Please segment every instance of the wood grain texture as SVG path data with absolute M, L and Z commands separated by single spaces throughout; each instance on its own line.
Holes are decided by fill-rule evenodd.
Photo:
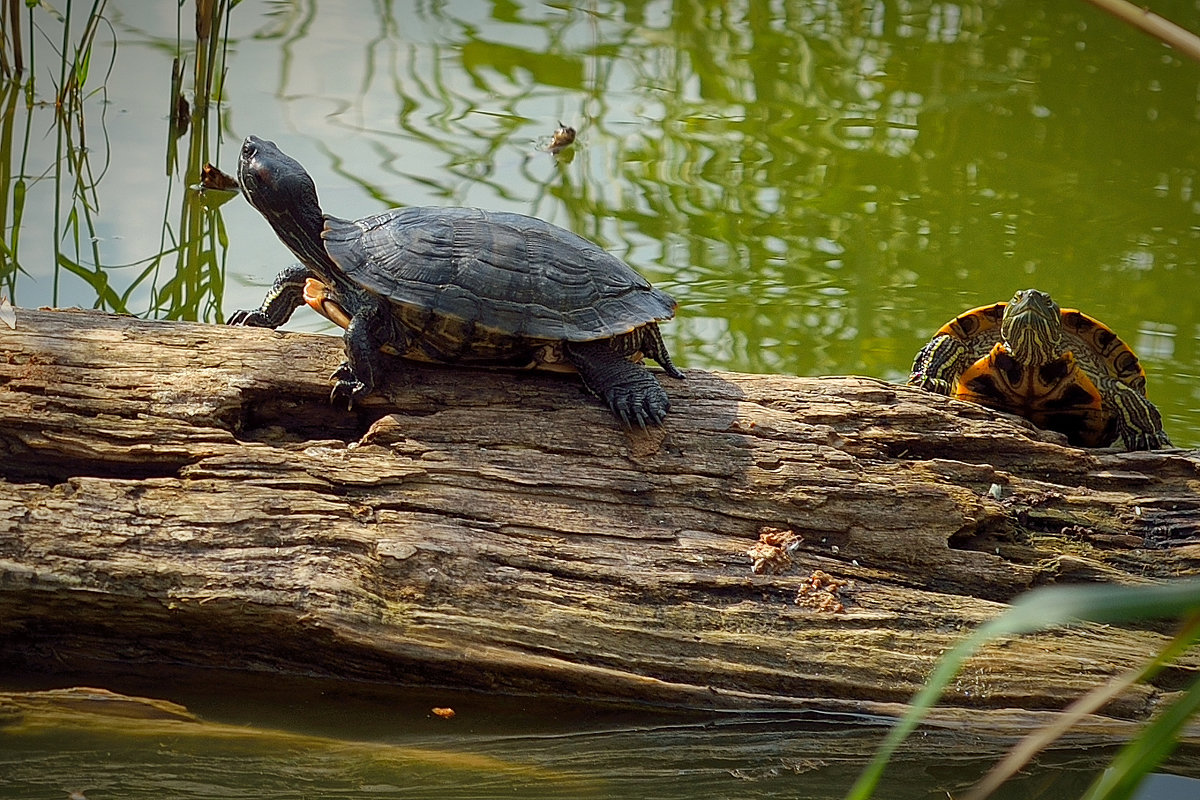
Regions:
M 430 367 L 395 360 L 379 393 L 351 412 L 328 405 L 329 375 L 341 360 L 340 338 L 185 323 L 150 322 L 98 313 L 18 310 L 17 329 L 0 328 L 0 635 L 8 658 L 40 669 L 166 663 L 322 675 L 394 683 L 428 683 L 701 709 L 803 708 L 887 714 L 914 694 L 943 650 L 1026 588 L 1058 582 L 1133 582 L 1196 574 L 1200 561 L 1200 451 L 1125 453 L 1081 450 L 1005 415 L 878 380 L 854 377 L 807 378 L 690 371 L 687 381 L 663 380 L 673 408 L 662 430 L 627 431 L 570 376 Z M 1035 711 L 1060 707 L 1097 682 L 1135 664 L 1166 640 L 1160 631 L 1083 627 L 999 643 L 972 660 L 944 701 L 948 708 Z M 1141 719 L 1200 666 L 1196 656 L 1108 708 L 1113 718 Z M 772 529 L 800 537 L 798 549 L 775 560 L 778 572 L 752 573 L 751 546 Z M 836 592 L 844 611 L 795 601 L 817 569 L 846 584 Z

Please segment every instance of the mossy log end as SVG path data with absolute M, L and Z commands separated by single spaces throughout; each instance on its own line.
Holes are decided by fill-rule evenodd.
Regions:
M 944 649 L 1022 590 L 1059 582 L 1131 582 L 1196 573 L 1200 562 L 1200 450 L 1129 453 L 1080 450 L 1011 417 L 878 380 L 855 377 L 806 378 L 690 371 L 686 382 L 663 378 L 673 408 L 663 429 L 627 431 L 570 376 L 432 367 L 396 361 L 379 393 L 351 411 L 329 406 L 329 375 L 341 360 L 340 338 L 186 323 L 151 322 L 99 313 L 19 310 L 16 329 L 0 328 L 0 638 L 6 658 L 39 668 L 121 669 L 129 663 L 191 665 L 567 696 L 692 708 L 888 711 L 912 697 Z M 950 708 L 984 710 L 1057 708 L 1161 646 L 1163 632 L 1084 627 L 1002 643 L 973 658 L 943 701 Z M 1106 711 L 1113 718 L 1140 719 L 1200 666 L 1198 656 L 1126 695 Z

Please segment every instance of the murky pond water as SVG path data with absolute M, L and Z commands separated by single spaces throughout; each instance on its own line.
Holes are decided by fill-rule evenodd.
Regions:
M 822 0 L 540 3 L 464 0 L 352 3 L 307 0 L 240 3 L 229 15 L 225 56 L 214 61 L 219 100 L 184 130 L 172 126 L 171 59 L 185 55 L 183 92 L 194 110 L 204 105 L 192 89 L 197 61 L 189 2 L 177 27 L 176 4 L 112 0 L 91 61 L 82 115 L 57 126 L 53 98 L 58 61 L 39 33 L 24 38 L 37 55 L 35 92 L 0 83 L 1 290 L 20 306 L 80 305 L 155 317 L 221 321 L 235 309 L 254 307 L 290 254 L 240 196 L 220 206 L 190 189 L 206 159 L 232 173 L 239 141 L 250 132 L 273 140 L 313 172 L 326 211 L 351 218 L 399 205 L 473 205 L 536 215 L 587 236 L 619 255 L 680 301 L 679 317 L 663 329 L 681 366 L 808 375 L 856 373 L 901 380 L 931 331 L 959 312 L 1034 285 L 1108 323 L 1138 350 L 1149 372 L 1149 390 L 1176 445 L 1200 446 L 1200 145 L 1200 67 L 1081 2 Z M 620 772 L 620 759 L 640 754 L 653 781 L 619 786 L 616 796 L 832 796 L 845 785 L 845 773 L 815 785 L 802 753 L 769 749 L 788 735 L 763 728 L 765 773 L 721 762 L 718 736 L 701 767 L 679 761 L 690 734 L 613 733 L 613 756 L 595 762 L 592 740 L 491 732 L 463 747 L 532 762 Z M 513 790 L 507 785 L 376 775 L 321 757 L 299 769 L 277 752 L 251 763 L 215 749 L 198 755 L 159 743 L 151 756 L 128 756 L 149 775 L 169 768 L 179 781 L 153 785 L 176 796 L 210 796 L 224 769 L 296 780 L 295 797 L 354 793 L 455 796 Z M 40 752 L 105 762 L 106 743 L 53 738 Z M 1200 19 L 1197 0 L 1162 0 L 1155 10 L 1186 23 Z M 560 121 L 579 130 L 575 145 L 555 156 L 544 148 Z M 243 794 L 290 796 L 273 778 L 239 783 Z M 328 331 L 328 323 L 302 310 L 289 328 Z M 58 23 L 37 8 L 32 19 L 57 42 Z M 425 732 L 405 743 L 429 745 Z
M 836 798 L 844 795 L 884 733 L 877 721 L 822 714 L 785 713 L 727 716 L 672 714 L 661 710 L 574 705 L 549 698 L 494 697 L 435 689 L 401 690 L 317 681 L 267 679 L 211 673 L 198 681 L 170 672 L 155 678 L 118 680 L 119 687 L 134 696 L 171 696 L 200 717 L 178 722 L 168 709 L 133 705 L 105 710 L 100 702 L 29 708 L 18 718 L 0 701 L 0 797 L 6 800 L 41 800 L 80 790 L 88 800 L 125 799 L 380 797 L 444 798 L 680 798 Z M 981 753 L 997 754 L 998 742 L 934 729 L 904 745 L 889 767 L 887 789 L 880 797 L 940 800 L 969 786 L 990 765 Z M 1113 752 L 1092 748 L 1054 751 L 999 792 L 997 800 L 1078 798 Z M 455 710 L 449 719 L 431 713 L 434 707 Z
M 56 130 L 53 107 L 27 105 L 13 86 L 5 100 L 2 160 L 8 172 L 1 282 L 19 305 L 96 305 L 143 315 L 220 320 L 235 309 L 256 305 L 270 279 L 293 259 L 241 197 L 214 211 L 189 213 L 182 203 L 203 159 L 233 171 L 237 145 L 248 132 L 273 139 L 314 173 L 326 211 L 351 218 L 398 205 L 463 204 L 535 214 L 592 238 L 630 262 L 680 301 L 679 317 L 665 332 L 684 366 L 802 374 L 864 374 L 900 380 L 931 331 L 960 311 L 1036 286 L 1108 323 L 1140 353 L 1150 373 L 1149 388 L 1177 445 L 1200 445 L 1200 304 L 1198 300 L 1200 68 L 1082 2 L 1030 6 L 1003 2 L 595 2 L 577 5 L 516 2 L 243 3 L 229 14 L 227 58 L 216 65 L 221 102 L 177 140 L 170 133 L 170 61 L 179 48 L 186 57 L 184 93 L 193 102 L 194 37 L 187 3 L 178 49 L 175 3 L 114 2 L 96 42 L 82 124 Z M 556 158 L 540 148 L 561 121 L 579 130 L 577 143 Z M 53 95 L 54 58 L 44 56 L 34 70 L 41 102 Z M 1200 18 L 1196 0 L 1158 3 L 1160 13 L 1186 21 Z M 315 314 L 298 313 L 293 329 L 325 329 Z M 13 210 L 16 180 L 25 194 L 19 224 Z M 79 175 L 63 167 L 74 152 Z

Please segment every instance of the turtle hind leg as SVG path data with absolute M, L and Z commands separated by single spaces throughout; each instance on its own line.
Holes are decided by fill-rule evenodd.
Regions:
M 237 311 L 229 317 L 227 324 L 268 328 L 275 329 L 287 322 L 296 308 L 305 304 L 304 287 L 307 280 L 314 276 L 310 270 L 302 264 L 294 264 L 280 273 L 258 309 Z
M 669 399 L 657 380 L 646 368 L 632 362 L 618 349 L 614 348 L 612 339 L 584 342 L 566 342 L 565 347 L 568 357 L 579 373 L 588 390 L 603 400 L 616 415 L 628 426 L 636 424 L 644 428 L 648 424 L 658 425 L 662 423 L 670 407 Z
M 667 374 L 676 379 L 685 379 L 686 375 L 673 364 L 658 327 L 655 323 L 650 323 L 638 329 L 638 339 L 636 349 L 641 351 L 646 356 L 657 362 Z

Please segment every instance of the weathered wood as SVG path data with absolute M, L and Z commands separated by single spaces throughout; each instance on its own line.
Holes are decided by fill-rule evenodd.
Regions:
M 342 358 L 340 338 L 126 318 L 97 313 L 18 310 L 17 329 L 0 328 L 0 634 L 5 652 L 29 665 L 114 668 L 126 662 L 213 665 L 402 683 L 433 683 L 700 708 L 810 708 L 887 713 L 912 695 L 944 649 L 1024 589 L 1053 582 L 1129 582 L 1196 573 L 1200 563 L 1200 450 L 1127 454 L 1079 449 L 1004 415 L 865 377 L 803 378 L 690 371 L 688 381 L 663 380 L 674 406 L 663 430 L 626 431 L 569 376 L 439 368 L 399 362 L 378 395 L 351 412 L 328 406 L 329 374 Z M 947 706 L 983 709 L 1059 707 L 1102 679 L 1131 666 L 1166 641 L 1161 632 L 1086 627 L 1006 642 L 975 658 L 946 697 Z M 1108 708 L 1114 717 L 1140 719 L 1200 665 L 1198 656 Z M 772 528 L 803 538 L 781 572 L 754 574 L 749 549 Z M 849 583 L 823 605 L 795 602 L 816 569 Z

